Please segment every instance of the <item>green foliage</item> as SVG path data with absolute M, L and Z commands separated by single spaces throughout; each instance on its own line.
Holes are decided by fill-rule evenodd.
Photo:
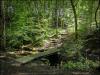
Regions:
M 6 27 L 4 31 L 5 31 L 6 37 L 7 48 L 11 48 L 11 49 L 15 48 L 20 48 L 24 45 L 31 44 L 34 48 L 34 46 L 38 46 L 38 47 L 43 45 L 43 40 L 48 39 L 50 38 L 52 41 L 52 38 L 56 38 L 60 33 L 59 37 L 63 35 L 63 30 L 66 31 L 64 30 L 68 31 L 68 35 L 71 35 L 63 39 L 65 40 L 63 43 L 62 53 L 66 54 L 67 59 L 68 57 L 66 64 L 65 63 L 64 67 L 72 70 L 86 70 L 86 71 L 97 66 L 98 66 L 98 61 L 95 60 L 95 62 L 91 60 L 88 59 L 87 56 L 82 56 L 86 54 L 86 47 L 88 50 L 88 48 L 92 50 L 93 49 L 95 49 L 94 53 L 98 54 L 99 56 L 100 42 L 100 28 L 96 29 L 95 26 L 95 19 L 94 21 L 95 10 L 98 2 L 96 1 L 98 0 L 77 0 L 75 1 L 73 0 L 74 7 L 76 12 L 76 15 L 73 14 L 73 11 L 71 5 L 70 0 L 25 0 L 27 1 L 21 0 L 6 0 L 5 3 L 5 21 Z M 78 23 L 77 27 L 76 32 L 78 32 L 78 40 L 74 39 L 75 33 L 74 34 L 75 30 L 74 16 L 76 16 L 77 22 Z M 97 16 L 98 27 L 100 22 L 99 17 Z M 46 53 L 48 54 L 43 54 L 46 55 L 52 53 L 50 52 Z M 3 25 L 2 28 L 0 25 L 0 28 L 4 29 Z M 62 41 L 63 37 L 62 36 L 60 40 Z M 25 57 L 23 60 L 26 61 L 27 61 Z M 100 12 L 96 12 L 98 16 L 99 15 L 98 13 Z M 100 9 L 97 10 L 100 11 Z M 38 55 L 41 56 L 41 55 L 42 54 Z M 57 50 L 52 50 L 55 51 Z M 20 61 L 22 61 L 21 59 Z M 99 50 L 96 50 L 97 49 Z M 32 58 L 33 60 L 33 57 Z M 31 58 L 30 59 L 31 61 Z
M 7 40 L 8 46 L 14 47 L 18 46 L 16 47 L 19 47 L 24 44 L 28 44 L 26 42 L 33 44 L 33 46 L 38 46 L 42 45 L 42 40 L 45 36 L 44 33 L 46 33 L 46 28 L 48 27 L 45 25 L 49 23 L 46 21 L 41 21 L 44 19 L 37 19 L 38 17 L 38 15 L 34 16 L 35 14 L 35 13 L 28 9 L 30 3 L 31 7 L 32 5 L 30 1 L 29 4 L 26 4 L 27 1 L 21 2 L 23 1 L 17 1 L 19 2 L 15 1 L 12 1 L 12 6 L 13 4 L 12 8 L 14 9 L 14 14 L 12 18 L 11 19 L 10 25 L 8 26 L 6 31 L 7 33 Z M 19 7 L 20 5 L 20 9 Z M 9 12 L 8 14 L 10 14 Z M 32 14 L 34 15 L 31 15 Z
M 8 37 L 7 41 L 8 39 L 7 43 L 8 41 L 8 45 L 13 46 L 11 47 L 18 45 L 18 47 L 20 43 L 20 46 L 24 44 L 33 44 L 33 46 L 40 45 L 42 44 L 42 41 L 40 40 L 42 40 L 44 36 L 42 36 L 42 30 L 41 32 L 40 28 L 36 27 L 34 27 L 35 29 L 30 28 L 27 26 L 23 26 L 25 27 L 21 27 L 23 28 L 17 31 L 13 31 L 13 34 L 12 32 L 8 34 L 7 39 Z M 29 31 L 29 29 L 30 29 L 30 30 Z M 41 36 L 41 37 L 40 38 L 40 36 Z
M 77 70 L 84 71 L 88 71 L 93 69 L 97 67 L 98 65 L 99 67 L 99 63 L 91 61 L 92 60 L 87 60 L 85 59 L 81 61 L 75 61 L 77 62 L 72 61 L 68 61 L 64 66 L 66 68 L 72 70 Z
M 63 46 L 65 50 L 67 57 L 68 57 L 67 60 L 66 65 L 65 63 L 64 67 L 71 70 L 75 70 L 88 71 L 94 69 L 99 66 L 99 61 L 95 60 L 95 61 L 88 59 L 86 55 L 84 58 L 82 51 L 83 52 L 82 50 L 86 51 L 85 50 L 85 45 L 87 45 L 86 40 L 82 39 L 83 38 L 76 40 L 78 41 L 73 40 L 73 36 L 72 36 L 68 38 L 67 39 L 64 44 Z M 90 33 L 90 37 L 88 33 L 88 38 L 87 36 L 89 42 L 89 38 L 90 38 L 94 39 L 99 37 L 100 36 L 96 34 L 99 34 L 99 30 L 99 29 L 92 32 L 92 37 Z M 89 43 L 90 46 L 92 44 L 96 42 L 91 43 L 93 42 L 91 41 L 90 40 L 91 44 Z M 97 45 L 96 43 L 96 48 L 98 48 Z M 91 46 L 93 47 L 95 46 Z M 87 48 L 89 48 L 88 46 Z M 94 48 L 90 48 L 92 49 Z M 99 39 L 98 40 L 99 42 Z
M 79 56 L 80 58 L 82 54 L 81 53 L 81 49 L 82 51 L 84 41 L 80 39 L 80 40 L 75 41 L 74 39 L 73 41 L 73 37 L 71 37 L 67 40 L 66 40 L 63 46 L 68 57 L 71 57 L 76 56 L 78 60 Z

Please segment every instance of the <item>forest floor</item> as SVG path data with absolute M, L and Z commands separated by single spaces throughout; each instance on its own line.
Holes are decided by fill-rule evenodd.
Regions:
M 68 70 L 64 68 L 55 67 L 51 67 L 46 65 L 42 65 L 30 66 L 26 65 L 16 66 L 11 66 L 8 61 L 8 64 L 6 61 L 2 61 L 4 62 L 0 62 L 0 64 L 2 64 L 0 68 L 1 68 L 1 73 L 0 71 L 1 75 L 99 75 L 98 71 L 97 73 L 96 71 L 95 74 L 93 72 L 85 71 L 74 71 L 76 70 L 72 71 Z
M 72 71 L 68 70 L 64 68 L 58 68 L 60 67 L 56 68 L 58 67 L 52 67 L 44 65 L 30 66 L 32 67 L 26 66 L 21 65 L 23 66 L 11 66 L 3 63 L 1 68 L 2 68 L 0 73 L 2 74 L 0 75 L 99 75 L 99 72 L 95 72 L 81 71 L 74 71 L 76 70 Z

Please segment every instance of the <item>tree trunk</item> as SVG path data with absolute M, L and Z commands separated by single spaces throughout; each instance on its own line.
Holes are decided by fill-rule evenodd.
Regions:
M 74 15 L 75 25 L 75 39 L 78 39 L 78 35 L 77 28 L 78 24 L 77 26 L 77 17 L 75 7 L 73 1 L 74 0 L 70 0 L 73 11 Z
M 2 18 L 2 1 L 0 1 L 0 40 L 1 42 L 1 38 L 3 30 Z
M 3 46 L 2 41 L 3 29 L 3 19 L 2 12 L 3 14 L 2 9 L 2 0 L 0 2 L 0 48 L 1 50 Z
M 0 3 L 0 49 L 4 50 L 5 48 L 5 43 L 6 45 L 5 40 L 6 40 L 5 37 L 5 11 L 4 4 L 4 0 L 1 0 Z
M 98 28 L 97 17 L 97 13 L 100 6 L 100 0 L 99 0 L 98 5 L 95 12 L 95 18 L 96 28 Z

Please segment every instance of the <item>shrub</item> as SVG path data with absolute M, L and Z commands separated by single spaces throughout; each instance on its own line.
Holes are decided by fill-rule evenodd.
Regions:
M 75 61 L 77 62 L 72 61 L 68 61 L 64 66 L 66 68 L 71 70 L 75 70 L 88 71 L 93 69 L 97 67 L 98 66 L 100 65 L 96 62 L 94 62 L 90 60 L 86 60 L 84 61 Z

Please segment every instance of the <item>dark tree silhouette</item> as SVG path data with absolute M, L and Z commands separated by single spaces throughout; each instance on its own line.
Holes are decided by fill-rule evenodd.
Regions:
M 100 0 L 99 0 L 98 5 L 95 12 L 95 18 L 96 28 L 98 28 L 97 17 L 97 13 L 100 6 Z
M 5 48 L 5 31 L 4 33 L 5 27 L 5 10 L 4 3 L 5 1 L 4 0 L 0 0 L 0 47 L 3 51 Z
M 75 25 L 75 39 L 79 38 L 78 37 L 77 26 L 78 26 L 77 23 L 77 18 L 76 11 L 73 1 L 74 0 L 70 0 L 73 11 L 74 15 Z

